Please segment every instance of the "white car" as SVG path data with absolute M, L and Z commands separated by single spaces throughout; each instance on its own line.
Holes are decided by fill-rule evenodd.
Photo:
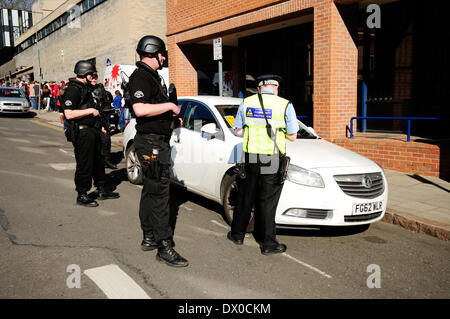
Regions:
M 287 177 L 276 212 L 276 223 L 278 228 L 288 228 L 302 226 L 349 226 L 369 224 L 383 219 L 387 204 L 388 185 L 382 168 L 374 162 L 360 155 L 331 143 L 318 137 L 312 128 L 306 126 L 299 121 L 300 130 L 296 141 L 292 142 L 287 141 L 287 154 L 291 159 Z M 175 130 L 172 135 L 170 142 L 172 153 L 171 179 L 191 191 L 222 204 L 224 208 L 224 216 L 227 222 L 231 222 L 237 194 L 235 163 L 241 158 L 243 138 L 235 135 L 232 128 L 237 111 L 242 99 L 229 97 L 206 96 L 179 97 L 180 115 L 183 119 L 183 127 Z M 125 128 L 123 145 L 128 179 L 135 184 L 142 182 L 141 168 L 133 147 L 133 141 L 135 133 L 135 119 Z M 252 218 L 248 231 L 254 226 Z
M 0 113 L 29 113 L 30 106 L 24 93 L 18 88 L 0 87 Z

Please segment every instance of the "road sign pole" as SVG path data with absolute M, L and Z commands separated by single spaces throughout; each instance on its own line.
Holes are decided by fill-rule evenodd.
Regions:
M 218 61 L 219 71 L 219 96 L 223 96 L 223 69 L 222 60 L 220 60 Z

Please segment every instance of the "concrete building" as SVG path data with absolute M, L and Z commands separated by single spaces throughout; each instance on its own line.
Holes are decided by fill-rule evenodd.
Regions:
M 138 58 L 135 53 L 136 44 L 142 36 L 150 33 L 159 36 L 166 41 L 166 21 L 165 0 L 136 0 L 132 1 L 120 0 L 69 0 L 65 1 L 57 0 L 40 0 L 34 2 L 32 7 L 33 17 L 37 22 L 14 42 L 15 51 L 14 56 L 10 61 L 0 66 L 0 80 L 9 78 L 9 72 L 16 73 L 17 66 L 24 66 L 27 71 L 13 74 L 12 81 L 17 80 L 24 75 L 29 75 L 30 79 L 39 80 L 38 63 L 42 69 L 42 81 L 61 81 L 73 76 L 73 67 L 78 60 L 85 59 L 93 61 L 96 65 L 99 72 L 99 77 L 103 79 L 103 73 L 108 59 L 113 64 L 134 64 Z M 36 34 L 38 39 L 36 44 Z

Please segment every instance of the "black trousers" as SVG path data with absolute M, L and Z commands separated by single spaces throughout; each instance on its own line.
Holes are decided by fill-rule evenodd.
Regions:
M 276 209 L 279 201 L 283 185 L 278 183 L 278 174 L 261 174 L 261 165 L 256 163 L 245 163 L 246 179 L 238 178 L 239 194 L 238 202 L 233 213 L 233 220 L 231 229 L 233 234 L 239 234 L 243 237 L 249 222 L 251 214 L 253 208 L 255 208 L 255 238 L 266 247 L 273 247 L 277 245 L 276 235 L 275 220 Z
M 92 188 L 92 179 L 94 182 L 94 186 L 99 187 L 105 186 L 105 172 L 103 159 L 101 155 L 101 138 L 99 129 L 88 127 L 79 130 L 78 134 L 75 141 L 73 141 L 76 164 L 75 179 L 76 191 L 79 193 L 86 193 Z
M 140 203 L 139 213 L 141 228 L 145 234 L 153 233 L 155 239 L 157 243 L 173 237 L 173 229 L 170 223 L 170 177 L 169 173 L 170 159 L 170 152 L 169 137 L 150 134 L 136 134 L 134 141 L 134 146 L 143 170 L 143 186 Z M 158 154 L 153 156 L 156 149 Z
M 111 147 L 111 137 L 109 133 L 108 132 L 106 133 L 101 132 L 101 153 L 103 157 L 107 157 L 110 155 Z

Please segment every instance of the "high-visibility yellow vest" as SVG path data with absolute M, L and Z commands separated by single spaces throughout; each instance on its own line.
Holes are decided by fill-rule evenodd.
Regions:
M 285 139 L 286 127 L 285 117 L 286 111 L 289 101 L 273 94 L 262 94 L 266 116 L 268 121 L 272 127 L 272 139 L 268 134 L 266 127 L 266 122 L 262 108 L 257 94 L 244 99 L 244 135 L 243 150 L 248 153 L 272 155 L 278 152 L 273 140 L 275 139 L 279 150 L 283 154 L 285 154 L 286 143 Z

